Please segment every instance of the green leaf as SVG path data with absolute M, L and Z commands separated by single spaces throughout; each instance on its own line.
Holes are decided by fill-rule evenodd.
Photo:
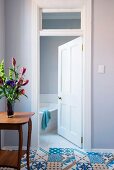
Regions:
M 4 97 L 4 95 L 0 95 L 0 99 Z
M 0 86 L 0 89 L 3 89 L 3 86 Z
M 10 67 L 9 69 L 9 78 L 12 79 L 13 79 L 13 73 L 14 73 L 12 69 Z
M 0 91 L 0 96 L 3 92 L 4 91 Z

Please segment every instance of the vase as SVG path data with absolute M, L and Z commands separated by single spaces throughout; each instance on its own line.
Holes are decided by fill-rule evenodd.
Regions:
M 14 102 L 10 103 L 12 102 L 7 101 L 7 114 L 8 118 L 10 118 L 14 116 Z

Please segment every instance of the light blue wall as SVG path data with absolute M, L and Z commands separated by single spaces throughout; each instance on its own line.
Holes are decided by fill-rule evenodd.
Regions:
M 114 150 L 114 0 L 94 0 L 93 9 L 93 51 L 92 72 L 92 147 L 95 148 L 113 148 Z M 98 65 L 102 64 L 106 66 L 106 73 L 104 74 L 99 74 L 97 73 Z
M 40 93 L 43 94 L 57 94 L 58 92 L 58 46 L 59 46 L 63 44 L 76 38 L 77 37 L 41 37 L 40 46 L 40 74 Z

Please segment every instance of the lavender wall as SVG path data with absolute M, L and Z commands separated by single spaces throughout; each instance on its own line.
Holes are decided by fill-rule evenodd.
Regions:
M 26 79 L 28 79 L 30 80 L 29 84 L 25 87 L 27 96 L 28 96 L 28 99 L 25 97 L 20 98 L 20 102 L 18 101 L 16 102 L 15 107 L 15 111 L 31 111 L 31 45 L 31 32 L 30 28 L 31 22 L 31 0 L 5 0 L 5 43 L 5 59 L 7 69 L 8 67 L 11 63 L 11 58 L 14 57 L 16 58 L 17 62 L 18 65 L 25 66 L 27 69 Z M 6 131 L 5 134 L 5 145 L 18 145 L 18 134 L 17 136 L 15 132 Z M 27 130 L 27 128 L 24 128 L 24 136 L 26 136 Z M 26 141 L 25 137 L 24 140 L 24 146 L 26 142 Z
M 0 0 L 0 62 L 1 62 L 3 58 L 4 60 L 5 52 L 5 34 L 4 27 L 5 29 L 4 21 L 5 17 L 4 8 L 4 0 Z M 0 111 L 3 111 L 4 109 L 4 100 L 0 100 Z
M 93 70 L 92 77 L 92 95 L 93 93 L 92 100 L 92 148 L 113 148 L 114 150 L 114 0 L 94 0 L 93 7 L 93 55 L 92 72 Z M 101 64 L 105 65 L 106 69 L 105 74 L 99 74 L 97 73 L 98 65 L 99 65 Z
M 4 18 L 5 20 L 4 14 L 5 16 L 4 11 L 4 0 L 0 0 L 0 63 L 1 61 L 4 57 L 5 49 L 5 39 L 4 24 Z M 1 98 L 0 103 L 0 111 L 4 111 L 5 108 L 4 99 L 2 100 Z M 0 147 L 1 145 L 1 131 L 0 133 Z
M 92 33 L 93 35 L 93 40 L 92 44 L 93 48 L 92 63 L 92 148 L 105 148 L 103 149 L 109 148 L 114 149 L 114 131 L 113 133 L 114 125 L 114 0 L 93 0 L 93 19 L 92 17 L 93 25 Z M 30 39 L 29 38 L 30 32 L 29 28 L 30 16 L 30 5 L 28 0 L 5 0 L 5 14 L 6 18 L 5 22 L 6 26 L 5 32 L 6 38 L 6 49 L 5 54 L 7 66 L 9 65 L 9 61 L 11 56 L 16 56 L 18 63 L 27 66 L 27 68 L 31 68 L 30 48 L 29 43 Z M 26 111 L 30 109 L 30 96 L 28 100 L 24 99 L 21 100 L 22 103 L 17 103 L 17 110 L 21 110 L 24 108 Z M 16 136 L 11 134 L 5 133 L 5 145 L 12 145 L 12 143 L 16 146 Z M 3 0 L 0 0 L 0 37 L 4 31 L 3 26 L 1 22 L 3 23 Z M 106 70 L 105 74 L 98 74 L 97 69 L 100 64 L 106 65 Z M 4 55 L 3 45 L 4 43 L 4 39 L 2 42 L 0 38 L 0 40 L 0 56 Z M 31 87 L 29 83 L 28 90 L 28 95 L 31 96 Z M 32 75 L 28 71 L 28 79 Z

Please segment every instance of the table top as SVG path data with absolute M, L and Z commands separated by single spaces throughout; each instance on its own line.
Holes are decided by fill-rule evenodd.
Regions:
M 7 113 L 8 112 L 0 112 L 0 124 L 24 124 L 28 122 L 29 122 L 30 117 L 31 117 L 35 114 L 32 112 L 14 112 L 14 116 L 12 118 L 8 118 Z

